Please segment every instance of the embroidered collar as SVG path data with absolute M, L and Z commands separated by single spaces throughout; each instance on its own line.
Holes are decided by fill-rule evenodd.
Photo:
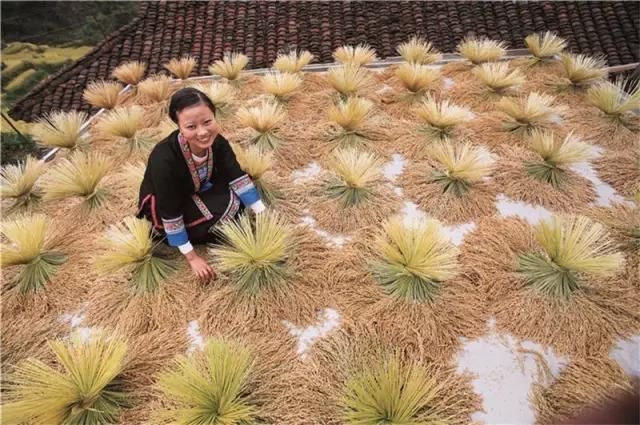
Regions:
M 196 193 L 200 190 L 201 182 L 200 178 L 194 159 L 193 159 L 191 150 L 189 147 L 188 143 L 181 133 L 178 133 L 178 141 L 181 151 L 186 162 L 193 181 Z M 213 170 L 213 160 L 212 149 L 210 146 L 207 151 L 207 176 L 206 180 L 210 180 Z

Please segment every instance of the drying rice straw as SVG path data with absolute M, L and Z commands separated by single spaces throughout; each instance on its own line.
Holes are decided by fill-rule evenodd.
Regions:
M 395 361 L 405 367 L 425 368 L 428 375 L 438 387 L 429 403 L 429 409 L 421 409 L 420 413 L 412 419 L 419 423 L 428 419 L 419 415 L 430 414 L 443 421 L 453 424 L 465 424 L 471 421 L 470 415 L 479 408 L 479 398 L 471 389 L 468 375 L 457 375 L 448 367 L 433 361 L 424 355 L 425 344 L 415 345 L 405 344 L 392 333 L 384 333 L 363 325 L 354 324 L 339 330 L 314 345 L 309 360 L 302 364 L 299 369 L 293 371 L 293 381 L 299 382 L 295 398 L 286 412 L 286 423 L 294 423 L 304 425 L 317 424 L 317 418 L 323 418 L 329 423 L 344 423 L 344 411 L 340 407 L 340 403 L 344 396 L 344 386 L 349 380 L 378 368 L 386 361 Z
M 324 261 L 328 249 L 323 241 L 307 227 L 294 227 L 293 242 L 294 249 L 288 258 L 294 275 L 286 281 L 286 291 L 265 290 L 253 298 L 247 296 L 233 285 L 232 277 L 220 274 L 205 294 L 197 315 L 201 328 L 207 334 L 219 329 L 237 329 L 239 333 L 257 332 L 280 336 L 287 331 L 282 324 L 282 319 L 301 325 L 315 323 L 318 309 L 326 307 L 325 300 L 318 294 L 326 283 L 326 275 L 324 271 Z
M 496 196 L 499 191 L 498 186 L 491 180 L 485 180 L 471 185 L 469 191 L 461 197 L 448 193 L 444 193 L 442 184 L 429 180 L 436 168 L 426 162 L 413 163 L 403 175 L 401 180 L 403 192 L 408 198 L 416 202 L 420 208 L 441 221 L 451 224 L 458 224 L 474 220 L 480 217 L 494 215 L 496 211 Z
M 593 165 L 599 177 L 605 182 L 609 184 L 622 195 L 629 197 L 634 196 L 640 189 L 640 144 L 636 143 L 634 147 L 630 145 L 624 149 L 620 148 L 613 150 L 608 150 L 600 157 L 593 161 Z
M 514 146 L 510 147 L 505 146 L 497 151 L 501 158 L 497 165 L 495 176 L 495 185 L 510 198 L 536 205 L 540 205 L 553 211 L 570 212 L 578 212 L 585 208 L 596 199 L 596 193 L 592 183 L 572 170 L 566 170 L 567 182 L 566 187 L 557 190 L 550 184 L 538 180 L 528 175 L 524 165 L 528 161 L 540 161 L 539 157 L 534 153 L 528 150 Z
M 436 292 L 433 301 L 411 301 L 388 294 L 369 272 L 370 263 L 378 258 L 378 254 L 372 246 L 373 233 L 380 230 L 374 227 L 360 236 L 354 244 L 330 255 L 325 266 L 334 278 L 331 282 L 332 299 L 342 313 L 342 323 L 367 323 L 380 332 L 393 336 L 399 345 L 420 346 L 428 357 L 447 363 L 460 346 L 459 336 L 471 338 L 483 335 L 488 317 L 484 305 L 484 296 L 466 273 L 462 272 L 456 277 L 439 283 L 440 287 Z
M 557 380 L 548 387 L 534 384 L 532 400 L 536 410 L 538 423 L 558 423 L 579 415 L 583 420 L 587 418 L 588 409 L 600 407 L 630 393 L 632 389 L 631 380 L 615 362 L 605 357 L 599 356 L 576 359 L 561 373 Z
M 609 277 L 580 275 L 581 289 L 573 293 L 566 302 L 552 300 L 525 285 L 524 279 L 517 271 L 518 266 L 517 255 L 521 253 L 543 251 L 535 239 L 531 226 L 520 219 L 506 219 L 486 218 L 479 221 L 475 230 L 466 236 L 462 251 L 465 267 L 471 277 L 487 295 L 491 314 L 495 317 L 497 331 L 510 333 L 517 337 L 550 346 L 562 354 L 579 357 L 608 351 L 616 336 L 628 336 L 640 330 L 640 318 L 636 307 L 640 301 L 640 296 L 623 271 Z

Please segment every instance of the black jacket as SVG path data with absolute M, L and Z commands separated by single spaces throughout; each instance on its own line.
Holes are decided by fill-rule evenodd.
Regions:
M 149 195 L 155 195 L 155 212 L 159 215 L 158 219 L 171 219 L 183 215 L 185 223 L 203 216 L 191 199 L 195 191 L 195 186 L 191 175 L 178 141 L 178 129 L 154 147 L 149 157 L 139 196 L 140 215 L 148 211 L 148 205 L 142 205 L 149 200 Z M 229 183 L 245 174 L 239 165 L 228 141 L 223 136 L 217 135 L 212 146 L 213 170 L 210 182 L 214 186 L 207 190 L 208 206 L 213 215 L 222 215 L 229 204 L 230 198 L 230 192 Z

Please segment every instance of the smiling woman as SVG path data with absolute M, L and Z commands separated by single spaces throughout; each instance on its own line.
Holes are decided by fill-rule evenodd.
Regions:
M 170 246 L 177 247 L 186 257 L 195 275 L 202 279 L 215 277 L 214 271 L 193 249 L 192 244 L 214 242 L 216 234 L 215 230 L 218 225 L 236 217 L 247 206 L 255 213 L 261 213 L 265 207 L 251 179 L 241 168 L 227 140 L 219 133 L 220 129 L 215 119 L 216 108 L 205 94 L 193 88 L 183 88 L 172 96 L 169 108 L 169 117 L 180 127 L 152 149 L 140 190 L 138 218 L 144 217 L 151 221 L 154 228 Z

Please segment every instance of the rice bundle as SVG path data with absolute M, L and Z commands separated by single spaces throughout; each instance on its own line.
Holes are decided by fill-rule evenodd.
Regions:
M 2 199 L 14 199 L 13 203 L 7 212 L 10 213 L 16 211 L 30 208 L 39 202 L 42 197 L 42 192 L 40 187 L 36 185 L 37 181 L 44 172 L 44 164 L 31 156 L 27 156 L 26 160 L 15 165 L 5 165 L 0 172 L 0 192 Z

